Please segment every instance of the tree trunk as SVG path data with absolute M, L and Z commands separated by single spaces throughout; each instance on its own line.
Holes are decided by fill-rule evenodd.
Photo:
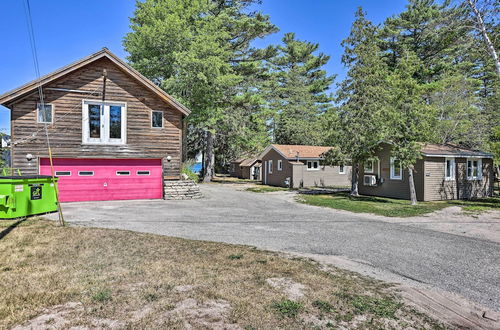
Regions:
M 417 205 L 417 201 L 415 185 L 414 180 L 413 171 L 413 167 L 408 167 L 409 178 L 410 196 L 411 201 L 411 205 Z
M 207 132 L 206 138 L 205 153 L 205 160 L 204 173 L 203 182 L 209 182 L 212 180 L 213 176 L 215 158 L 214 151 L 214 137 L 212 132 L 208 131 Z
M 351 188 L 350 196 L 359 196 L 358 186 L 359 176 L 359 172 L 358 165 L 357 163 L 353 163 L 352 168 Z
M 499 59 L 493 43 L 489 37 L 482 15 L 476 5 L 476 1 L 468 0 L 468 3 L 475 15 L 477 23 L 487 47 L 488 51 L 493 59 L 495 64 L 497 74 L 500 79 L 500 61 Z

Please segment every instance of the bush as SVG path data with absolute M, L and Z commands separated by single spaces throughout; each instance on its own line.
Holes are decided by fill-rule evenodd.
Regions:
M 182 165 L 181 173 L 187 175 L 187 177 L 191 180 L 195 182 L 198 182 L 199 180 L 199 176 L 198 174 L 193 172 L 191 168 L 195 163 L 195 161 L 193 160 L 189 160 L 185 162 Z

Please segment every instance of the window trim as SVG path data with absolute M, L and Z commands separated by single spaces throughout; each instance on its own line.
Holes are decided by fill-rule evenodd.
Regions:
M 39 121 L 40 117 L 40 109 L 41 103 L 37 103 L 37 115 L 36 119 L 37 123 L 44 124 L 53 124 L 54 122 L 54 108 L 55 108 L 53 104 L 51 103 L 44 103 L 45 106 L 51 106 L 51 121 L 49 122 L 45 122 Z
M 150 170 L 137 170 L 136 173 L 137 176 L 150 176 L 151 174 Z M 141 173 L 138 172 L 147 172 L 147 174 Z
M 129 170 L 118 170 L 116 171 L 115 172 L 116 176 L 129 176 L 131 175 L 131 171 Z M 119 172 L 124 172 L 124 173 L 126 172 L 127 174 L 119 174 Z
M 451 181 L 455 180 L 456 163 L 454 157 L 445 157 L 444 168 L 444 175 L 445 181 Z M 451 167 L 451 176 L 447 176 L 447 171 L 448 161 L 450 161 Z
M 277 169 L 278 171 L 282 171 L 283 167 L 283 163 L 281 159 L 279 159 L 277 163 Z
M 78 176 L 94 176 L 95 172 L 94 174 L 94 171 L 90 171 L 85 170 L 81 171 L 78 171 Z M 88 172 L 93 174 L 85 175 L 87 174 L 82 175 L 81 173 L 83 172 Z
M 164 128 L 164 112 L 161 110 L 151 110 L 150 120 L 150 124 L 152 129 L 160 129 Z M 161 126 L 159 127 L 157 127 L 153 126 L 153 115 L 156 111 L 157 112 L 161 113 L 162 118 L 161 122 Z
M 339 174 L 346 174 L 346 168 L 345 164 L 340 164 L 339 167 Z
M 102 107 L 103 103 L 102 100 L 86 99 L 82 99 L 82 145 L 123 145 L 127 144 L 127 102 L 109 100 L 104 102 L 104 114 L 101 108 L 101 133 L 100 141 L 95 141 L 96 138 L 90 138 L 90 133 L 88 125 L 89 118 L 88 105 L 98 105 Z M 110 120 L 110 106 L 122 106 L 121 117 L 121 139 L 113 139 L 109 138 L 110 132 L 109 128 Z M 103 127 L 103 122 L 104 124 L 104 130 Z
M 477 181 L 482 180 L 483 175 L 482 158 L 474 157 L 468 157 L 470 158 L 466 158 L 466 174 L 467 180 L 472 181 Z M 468 170 L 469 168 L 469 161 L 474 162 L 472 161 L 477 161 L 477 176 L 469 176 Z
M 390 157 L 390 179 L 393 180 L 403 180 L 403 170 L 401 164 L 401 162 L 399 167 L 400 169 L 400 175 L 398 176 L 395 175 L 394 170 L 395 170 L 394 161 L 397 160 L 395 157 Z
M 375 161 L 373 160 L 368 160 L 364 162 L 363 167 L 363 173 L 374 174 L 375 172 Z M 370 162 L 371 164 L 371 170 L 367 170 L 366 168 L 366 164 Z
M 268 174 L 272 174 L 273 172 L 273 160 L 268 160 Z
M 72 171 L 55 171 L 54 174 L 56 177 L 65 176 L 70 176 L 72 175 Z M 59 174 L 57 173 L 62 173 L 60 172 L 66 172 L 70 174 L 57 175 Z
M 306 161 L 306 170 L 309 171 L 316 171 L 320 170 L 320 161 L 318 160 L 310 160 Z M 313 165 L 315 163 L 316 163 L 317 163 L 317 167 L 315 169 Z M 311 163 L 311 167 L 309 169 L 309 163 Z

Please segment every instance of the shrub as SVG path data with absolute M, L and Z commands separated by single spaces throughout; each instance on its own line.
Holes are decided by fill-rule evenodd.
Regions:
M 304 306 L 300 303 L 290 300 L 284 300 L 286 301 L 279 302 L 275 302 L 272 307 L 280 314 L 284 317 L 288 317 L 295 318 L 303 307 Z
M 181 173 L 187 175 L 187 177 L 191 180 L 195 182 L 198 182 L 199 180 L 199 176 L 198 174 L 193 172 L 192 170 L 192 166 L 196 163 L 195 162 L 194 160 L 188 160 L 182 164 Z

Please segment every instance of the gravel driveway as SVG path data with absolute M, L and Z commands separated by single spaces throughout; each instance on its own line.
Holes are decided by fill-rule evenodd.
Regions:
M 70 203 L 63 204 L 64 216 L 70 223 L 87 226 L 124 229 L 193 239 L 217 241 L 250 245 L 265 249 L 321 255 L 339 256 L 401 278 L 457 293 L 498 311 L 500 310 L 500 244 L 496 242 L 435 231 L 402 223 L 380 221 L 365 215 L 359 215 L 295 203 L 288 192 L 261 194 L 237 190 L 237 185 L 205 184 L 200 187 L 206 198 L 188 201 L 165 201 L 159 200 Z

